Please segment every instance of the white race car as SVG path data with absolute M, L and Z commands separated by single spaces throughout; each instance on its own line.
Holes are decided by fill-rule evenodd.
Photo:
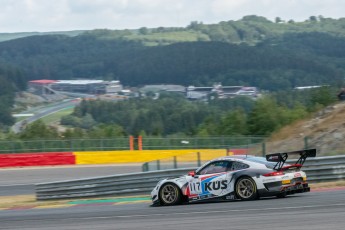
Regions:
M 159 181 L 157 185 L 150 194 L 154 205 L 173 205 L 185 202 L 195 202 L 203 200 L 215 199 L 236 200 L 234 199 L 247 200 L 253 200 L 261 197 L 276 196 L 282 198 L 290 194 L 308 192 L 310 191 L 307 181 L 306 173 L 300 169 L 307 158 L 316 156 L 316 149 L 308 149 L 291 152 L 268 154 L 266 158 L 246 155 L 224 157 L 212 160 L 208 162 L 196 170 L 177 178 L 169 178 Z M 285 164 L 288 156 L 296 153 L 299 157 L 295 164 Z

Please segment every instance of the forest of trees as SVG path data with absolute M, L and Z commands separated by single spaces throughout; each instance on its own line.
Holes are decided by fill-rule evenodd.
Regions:
M 136 136 L 163 137 L 210 136 L 243 136 L 247 135 L 268 136 L 282 127 L 300 119 L 307 118 L 313 112 L 335 102 L 336 98 L 334 89 L 329 87 L 320 88 L 304 91 L 282 91 L 254 100 L 244 96 L 230 99 L 214 100 L 208 103 L 186 101 L 182 96 L 167 93 L 157 100 L 151 98 L 139 99 L 134 99 L 118 102 L 109 102 L 97 100 L 93 101 L 84 101 L 74 109 L 73 114 L 63 117 L 61 121 L 68 129 L 63 132 L 58 132 L 56 128 L 46 126 L 41 120 L 31 124 L 20 134 L 10 136 L 9 139 L 35 139 L 39 138 L 52 139 L 102 138 L 121 137 L 132 135 Z
M 14 120 L 12 116 L 12 108 L 14 101 L 15 92 L 25 90 L 26 86 L 26 80 L 20 70 L 4 64 L 0 62 L 0 130 L 5 126 L 13 124 Z
M 270 91 L 272 96 L 255 101 L 240 98 L 235 100 L 214 100 L 207 105 L 200 103 L 193 103 L 177 97 L 164 97 L 154 102 L 149 99 L 128 101 L 113 103 L 99 101 L 82 103 L 71 116 L 65 117 L 62 122 L 80 128 L 63 136 L 85 135 L 85 130 L 96 128 L 103 131 L 103 125 L 112 125 L 113 131 L 107 130 L 110 134 L 123 135 L 145 133 L 149 135 L 172 135 L 178 133 L 189 135 L 227 135 L 235 132 L 241 135 L 251 134 L 265 135 L 294 120 L 304 116 L 319 105 L 325 105 L 335 99 L 329 95 L 319 98 L 319 93 L 309 96 L 301 96 L 292 90 L 295 86 L 318 85 L 340 86 L 344 84 L 345 68 L 345 20 L 325 18 L 321 16 L 311 17 L 303 22 L 285 21 L 279 17 L 273 22 L 259 16 L 247 16 L 240 20 L 224 22 L 207 26 L 201 22 L 193 22 L 185 28 L 163 28 L 113 31 L 109 30 L 98 30 L 74 33 L 73 36 L 59 34 L 53 35 L 39 35 L 9 40 L 0 42 L 0 98 L 2 102 L 0 106 L 0 126 L 7 126 L 13 124 L 14 120 L 11 116 L 14 92 L 26 89 L 26 81 L 37 79 L 92 79 L 119 80 L 126 86 L 135 87 L 147 84 L 174 84 L 204 86 L 220 82 L 224 85 L 245 85 L 258 87 L 265 92 Z M 258 112 L 271 107 L 277 111 L 263 116 Z M 266 117 L 262 123 L 271 122 L 266 128 L 258 127 L 256 122 Z
M 290 89 L 296 86 L 315 84 L 338 84 L 343 81 L 345 61 L 345 38 L 334 37 L 326 34 L 309 33 L 287 35 L 260 43 L 255 46 L 243 44 L 238 45 L 222 42 L 186 42 L 163 46 L 146 47 L 139 43 L 117 40 L 100 40 L 93 36 L 81 35 L 76 37 L 54 36 L 37 36 L 14 40 L 0 43 L 0 59 L 19 67 L 24 71 L 27 80 L 38 79 L 67 79 L 88 78 L 95 79 L 120 80 L 125 86 L 136 86 L 146 84 L 160 84 L 164 83 L 188 85 L 211 85 L 215 82 L 220 82 L 224 85 L 251 85 L 266 90 Z

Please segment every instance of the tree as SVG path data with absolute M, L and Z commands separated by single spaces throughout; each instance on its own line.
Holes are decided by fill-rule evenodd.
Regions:
M 146 27 L 142 27 L 139 29 L 139 33 L 143 35 L 147 35 L 149 32 L 149 31 Z
M 280 17 L 276 17 L 275 19 L 275 23 L 279 23 L 283 22 Z
M 27 126 L 19 135 L 20 139 L 52 139 L 59 138 L 59 135 L 57 129 L 53 127 L 49 127 L 44 124 L 43 121 L 39 120 L 36 121 L 28 125 Z
M 311 101 L 313 105 L 321 105 L 324 107 L 333 103 L 336 101 L 336 95 L 335 91 L 332 90 L 332 88 L 325 86 L 326 87 L 322 87 L 314 89 L 311 90 Z
M 223 116 L 219 126 L 218 129 L 218 133 L 221 135 L 243 135 L 247 133 L 247 126 L 246 115 L 243 109 L 237 109 L 235 110 L 227 113 Z
M 315 16 L 310 16 L 309 19 L 311 22 L 317 22 L 318 20 L 319 19 Z
M 259 99 L 255 105 L 254 106 L 253 110 L 249 113 L 248 118 L 248 124 L 249 134 L 252 135 L 267 135 L 278 129 L 280 126 L 280 116 L 282 111 L 277 104 L 275 100 L 271 99 L 272 98 L 264 97 L 266 98 Z

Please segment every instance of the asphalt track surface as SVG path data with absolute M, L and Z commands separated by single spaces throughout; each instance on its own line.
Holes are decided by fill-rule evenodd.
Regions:
M 28 124 L 33 122 L 46 116 L 67 108 L 74 107 L 81 102 L 80 101 L 79 99 L 70 99 L 65 101 L 55 103 L 49 106 L 33 109 L 23 112 L 24 114 L 27 113 L 32 113 L 33 111 L 34 115 L 33 116 L 26 119 L 18 122 L 13 126 L 12 127 L 12 131 L 17 134 L 20 130 L 23 124 L 26 123 Z
M 284 199 L 270 198 L 245 202 L 241 201 L 219 202 L 183 205 L 168 207 L 151 207 L 149 203 L 115 205 L 89 206 L 51 209 L 40 209 L 0 211 L 0 229 L 43 229 L 47 230 L 74 229 L 128 229 L 171 230 L 181 229 L 194 230 L 207 229 L 211 230 L 230 229 L 278 229 L 282 230 L 289 229 L 344 229 L 345 223 L 345 190 L 338 191 L 316 192 L 294 195 Z
M 66 180 L 71 180 L 85 178 L 104 176 L 108 176 L 117 174 L 121 174 L 137 172 L 141 172 L 141 164 L 125 164 L 123 165 L 102 165 L 76 166 L 48 167 L 26 168 L 0 168 L 0 196 L 25 195 L 34 194 L 34 184 Z M 1 223 L 0 228 L 1 230 Z

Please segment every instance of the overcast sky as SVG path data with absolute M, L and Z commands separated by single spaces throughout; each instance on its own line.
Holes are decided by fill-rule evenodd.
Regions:
M 303 21 L 309 18 L 309 16 L 321 16 L 337 19 L 345 16 L 345 0 L 0 0 L 0 33 L 7 32 L 29 32 L 36 31 L 40 32 L 55 31 L 85 30 L 105 28 L 110 29 L 134 29 L 142 27 L 185 27 L 192 21 L 198 21 L 206 24 L 217 23 L 221 21 L 238 20 L 247 15 L 254 15 L 263 16 L 273 21 L 277 17 L 287 21 L 291 19 L 298 21 Z

